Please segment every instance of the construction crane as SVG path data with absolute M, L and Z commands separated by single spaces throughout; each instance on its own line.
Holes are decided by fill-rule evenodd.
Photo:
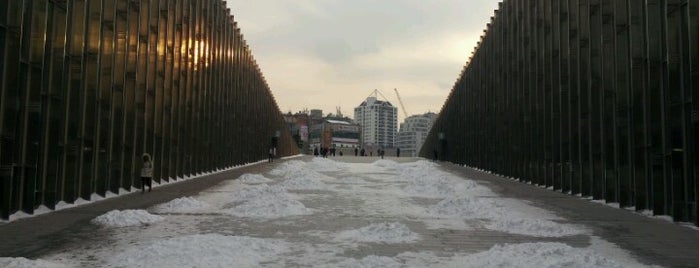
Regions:
M 408 114 L 406 110 L 403 102 L 396 88 L 394 88 L 394 90 L 397 96 L 399 102 L 401 106 L 403 112 L 405 116 L 406 119 L 408 116 Z

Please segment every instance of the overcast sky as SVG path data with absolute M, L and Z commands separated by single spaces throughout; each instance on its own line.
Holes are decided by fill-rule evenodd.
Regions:
M 256 0 L 227 0 L 228 4 L 268 83 L 282 112 L 295 112 L 305 109 L 322 109 L 325 114 L 336 111 L 336 107 L 341 107 L 344 115 L 353 117 L 353 109 L 366 99 L 375 89 L 379 89 L 390 102 L 399 109 L 399 121 L 404 120 L 394 89 L 398 89 L 409 115 L 439 111 L 497 5 L 497 0 Z

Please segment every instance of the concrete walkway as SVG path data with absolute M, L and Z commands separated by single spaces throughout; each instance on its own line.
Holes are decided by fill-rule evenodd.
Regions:
M 631 211 L 611 207 L 581 198 L 559 193 L 449 163 L 439 162 L 442 169 L 486 185 L 503 198 L 512 198 L 526 201 L 532 205 L 551 211 L 573 223 L 582 224 L 592 230 L 593 235 L 615 244 L 631 253 L 636 259 L 645 264 L 660 265 L 667 267 L 699 267 L 699 231 L 679 224 L 637 214 Z M 99 229 L 88 221 L 113 209 L 144 209 L 179 197 L 195 195 L 224 181 L 234 179 L 245 173 L 266 173 L 286 160 L 280 160 L 271 164 L 263 163 L 156 188 L 149 194 L 134 193 L 97 202 L 0 225 L 0 257 L 17 257 L 36 258 L 57 252 L 68 247 L 90 249 L 90 243 L 101 239 Z M 489 248 L 496 243 L 514 243 L 556 241 L 583 248 L 590 243 L 589 237 L 580 235 L 562 238 L 537 238 L 486 231 L 427 230 L 413 223 L 410 228 L 429 238 L 419 243 L 419 250 L 432 250 L 478 252 Z M 328 212 L 313 218 L 297 218 L 306 225 L 303 229 L 286 231 L 301 232 L 313 230 L 341 229 L 350 225 L 359 226 L 374 216 L 359 217 L 345 213 L 344 206 L 350 206 L 347 200 L 324 199 L 306 206 L 333 207 Z M 346 254 L 363 256 L 370 252 L 374 254 L 392 255 L 411 250 L 416 250 L 417 246 L 412 244 L 399 246 L 380 245 L 360 248 Z M 248 227 L 244 224 L 222 223 L 218 222 L 216 228 L 230 229 L 231 233 L 277 233 L 280 225 Z M 379 158 L 345 156 L 330 159 L 351 163 L 371 163 Z M 401 162 L 417 161 L 415 158 L 400 158 L 386 157 L 391 160 Z M 305 156 L 297 159 L 307 161 L 313 157 Z
M 488 184 L 491 189 L 504 197 L 508 197 L 530 201 L 533 205 L 551 211 L 573 222 L 581 223 L 593 230 L 594 234 L 627 250 L 637 257 L 649 263 L 670 267 L 699 267 L 699 229 L 693 227 L 671 222 L 663 219 L 645 216 L 631 211 L 612 207 L 586 199 L 557 192 L 532 185 L 515 181 L 503 177 L 448 163 L 442 163 L 443 167 L 452 172 Z

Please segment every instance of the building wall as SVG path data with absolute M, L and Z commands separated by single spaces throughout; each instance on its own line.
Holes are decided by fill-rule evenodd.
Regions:
M 71 204 L 79 198 L 89 200 L 94 193 L 98 195 L 141 187 L 138 177 L 143 152 L 152 154 L 155 166 L 155 181 L 172 180 L 205 172 L 264 159 L 275 132 L 286 128 L 281 114 L 266 82 L 224 1 L 172 0 L 129 1 L 125 0 L 21 1 L 0 1 L 0 216 L 1 220 L 20 210 L 31 214 L 40 204 L 52 209 L 60 200 Z M 278 152 L 282 155 L 295 154 L 296 150 L 287 131 L 281 131 Z
M 699 2 L 683 0 L 612 1 L 598 0 L 504 0 L 489 25 L 476 50 L 459 76 L 421 153 L 424 157 L 432 157 L 429 148 L 439 148 L 440 159 L 476 167 L 568 193 L 616 203 L 639 210 L 652 210 L 655 215 L 670 215 L 677 221 L 692 221 L 699 224 L 699 156 L 699 11 Z
M 395 146 L 397 129 L 397 108 L 392 106 L 389 102 L 378 101 L 373 97 L 369 97 L 363 104 L 355 108 L 355 122 L 361 126 L 361 142 L 365 147 L 372 148 L 381 148 L 379 147 L 392 148 Z
M 401 153 L 406 156 L 417 156 L 433 124 L 437 116 L 435 113 L 427 113 L 422 115 L 414 115 L 406 118 L 404 123 L 401 124 L 401 128 L 397 135 L 396 147 L 401 148 Z

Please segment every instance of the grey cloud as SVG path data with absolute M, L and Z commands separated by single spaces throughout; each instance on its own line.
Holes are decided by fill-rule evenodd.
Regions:
M 287 10 L 293 20 L 283 27 L 277 27 L 261 33 L 256 38 L 255 47 L 261 50 L 282 49 L 286 51 L 317 57 L 332 63 L 340 63 L 350 58 L 364 54 L 377 52 L 382 45 L 400 43 L 409 44 L 441 33 L 462 31 L 476 20 L 480 21 L 480 28 L 484 28 L 483 18 L 469 15 L 476 10 L 468 10 L 464 7 L 471 5 L 491 9 L 489 4 L 479 4 L 475 2 L 492 2 L 492 0 L 450 1 L 443 0 L 431 1 L 388 1 L 355 0 L 351 1 L 317 1 L 312 5 L 320 11 L 311 14 L 293 2 L 286 2 L 282 4 L 288 6 Z
M 254 33 L 246 36 L 256 58 L 260 59 L 261 65 L 274 90 L 284 90 L 277 99 L 285 101 L 292 98 L 280 96 L 299 87 L 310 89 L 324 89 L 314 98 L 326 100 L 321 102 L 331 107 L 317 107 L 330 110 L 335 104 L 331 100 L 346 98 L 347 92 L 332 91 L 339 85 L 350 85 L 369 90 L 380 84 L 384 85 L 399 82 L 425 86 L 424 90 L 430 90 L 440 96 L 446 96 L 467 59 L 466 54 L 475 44 L 464 45 L 464 58 L 448 61 L 427 57 L 410 57 L 392 62 L 379 62 L 378 66 L 371 66 L 370 61 L 383 58 L 388 60 L 395 59 L 397 51 L 410 51 L 412 46 L 437 44 L 447 51 L 449 44 L 438 44 L 448 37 L 463 35 L 465 39 L 481 33 L 497 5 L 497 0 L 258 0 L 251 2 L 247 0 L 227 0 L 246 34 L 246 25 L 253 25 Z M 271 68 L 278 73 L 271 73 L 264 66 L 274 66 L 280 58 L 276 56 L 305 62 L 301 66 L 314 66 L 310 81 L 295 80 L 292 86 L 284 80 L 296 77 L 309 77 L 309 69 Z M 444 101 L 422 99 L 421 104 L 431 103 L 437 111 Z M 400 93 L 408 101 L 417 94 L 406 89 Z M 297 105 L 304 107 L 310 104 L 282 104 L 281 106 Z M 236 5 L 242 10 L 235 10 Z M 317 64 L 318 60 L 325 64 Z

